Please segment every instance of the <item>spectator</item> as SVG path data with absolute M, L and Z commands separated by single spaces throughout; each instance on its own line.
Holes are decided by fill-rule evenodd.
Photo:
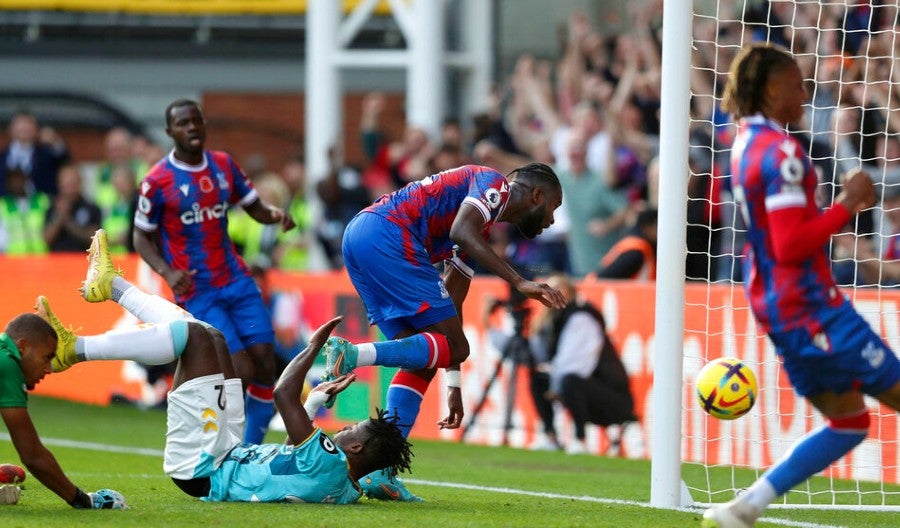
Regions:
M 363 102 L 361 122 L 360 123 L 363 148 L 372 163 L 363 172 L 363 181 L 373 199 L 398 189 L 410 182 L 419 180 L 428 175 L 427 162 L 432 153 L 428 135 L 423 129 L 407 125 L 402 141 L 388 142 L 385 133 L 380 127 L 380 119 L 385 107 L 385 99 L 381 93 L 371 93 L 366 96 Z
M 605 322 L 601 313 L 589 302 L 578 300 L 574 282 L 565 275 L 553 275 L 547 282 L 562 291 L 568 302 L 563 309 L 547 311 L 545 336 L 547 349 L 550 360 L 549 389 L 546 395 L 547 399 L 560 400 L 572 417 L 575 428 L 575 438 L 566 443 L 566 452 L 570 454 L 586 453 L 586 424 L 591 423 L 605 427 L 637 421 L 627 373 L 615 347 L 606 332 Z M 614 448 L 620 438 L 610 438 Z
M 12 256 L 38 255 L 47 253 L 48 249 L 43 234 L 46 215 L 50 205 L 49 197 L 42 192 L 33 190 L 33 187 L 28 185 L 27 176 L 18 167 L 6 171 L 6 194 L 0 197 L 0 253 Z
M 136 177 L 130 166 L 126 164 L 115 167 L 110 174 L 110 188 L 113 192 L 112 201 L 102 213 L 102 226 L 108 234 L 110 251 L 115 254 L 121 254 L 133 252 L 134 248 L 132 237 L 133 221 L 137 203 L 137 188 Z
M 597 277 L 601 279 L 630 279 L 644 281 L 655 281 L 656 277 L 657 211 L 653 209 L 646 209 L 639 212 L 634 225 L 629 234 L 616 243 L 600 262 L 600 267 L 597 272 Z
M 341 243 L 345 227 L 358 212 L 370 204 L 370 198 L 367 190 L 363 185 L 359 171 L 351 167 L 343 165 L 343 156 L 339 147 L 332 147 L 329 151 L 329 173 L 316 184 L 317 193 L 324 206 L 324 210 L 316 228 L 316 236 L 324 251 L 331 269 L 341 269 L 344 265 L 341 247 Z
M 271 265 L 277 262 L 276 252 L 283 235 L 280 224 L 269 224 L 259 223 L 243 208 L 231 208 L 228 212 L 228 234 L 245 263 L 263 261 Z M 287 186 L 279 175 L 274 173 L 265 173 L 256 177 L 254 184 L 260 200 L 279 209 L 284 208 L 287 204 L 288 191 Z
M 590 169 L 587 164 L 586 137 L 579 133 L 574 133 L 569 136 L 568 145 L 569 169 L 561 169 L 557 171 L 563 190 L 565 208 L 569 214 L 569 233 L 568 246 L 572 271 L 575 276 L 582 277 L 593 271 L 600 260 L 623 235 L 626 217 L 628 212 L 628 201 L 623 191 L 611 189 L 603 177 Z
M 3 184 L 7 170 L 18 168 L 29 178 L 29 182 L 35 189 L 52 197 L 57 194 L 57 174 L 61 165 L 69 161 L 69 153 L 64 141 L 54 130 L 47 127 L 39 131 L 37 119 L 28 111 L 20 111 L 13 116 L 8 129 L 10 140 L 8 147 L 0 153 L 0 195 L 6 194 Z
M 108 215 L 120 200 L 120 193 L 113 184 L 113 173 L 118 168 L 125 168 L 130 171 L 133 179 L 133 184 L 137 183 L 136 178 L 144 173 L 146 167 L 143 161 L 133 156 L 133 138 L 130 132 L 122 127 L 114 127 L 107 132 L 104 139 L 105 160 L 97 166 L 93 177 L 94 191 L 93 198 L 96 204 L 104 211 L 104 215 Z M 114 238 L 113 234 L 107 229 L 109 235 Z
M 79 170 L 74 164 L 67 164 L 60 167 L 58 175 L 58 194 L 47 212 L 43 234 L 46 243 L 52 252 L 84 252 L 90 245 L 92 236 L 100 226 L 102 219 L 102 211 L 82 194 L 83 180 Z
M 281 171 L 281 177 L 286 186 L 286 200 L 285 204 L 289 215 L 294 219 L 297 225 L 296 229 L 282 233 L 278 238 L 279 242 L 273 255 L 274 259 L 273 265 L 279 269 L 288 270 L 303 271 L 307 269 L 309 264 L 309 257 L 308 253 L 310 242 L 311 214 L 306 196 L 307 179 L 305 161 L 301 156 L 287 160 Z

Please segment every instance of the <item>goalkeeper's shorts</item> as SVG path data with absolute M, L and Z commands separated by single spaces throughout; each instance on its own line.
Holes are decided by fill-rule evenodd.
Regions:
M 210 476 L 234 447 L 241 443 L 244 426 L 244 404 L 239 377 L 226 380 L 221 373 L 192 379 L 182 384 L 168 394 L 166 447 L 164 453 L 164 470 L 171 478 L 186 480 Z

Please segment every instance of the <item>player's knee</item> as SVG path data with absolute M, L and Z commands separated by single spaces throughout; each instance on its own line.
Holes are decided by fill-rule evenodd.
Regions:
M 840 433 L 857 434 L 862 435 L 864 438 L 868 433 L 870 425 L 870 416 L 867 408 L 851 415 L 833 418 L 828 418 L 828 426 L 833 430 Z

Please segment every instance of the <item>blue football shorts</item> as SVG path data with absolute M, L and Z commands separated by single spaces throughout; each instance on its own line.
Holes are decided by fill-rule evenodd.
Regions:
M 430 257 L 423 245 L 406 230 L 377 214 L 364 212 L 359 214 L 348 224 L 343 237 L 342 250 L 347 272 L 365 306 L 370 324 L 376 324 L 388 339 L 393 339 L 402 331 L 408 329 L 417 330 L 456 316 L 456 309 L 439 272 L 430 261 Z
M 853 389 L 858 389 L 871 396 L 877 395 L 894 386 L 900 379 L 900 362 L 894 353 L 847 301 L 822 322 L 822 332 L 813 336 L 806 327 L 769 335 L 783 359 L 783 365 L 796 392 L 802 396 L 809 396 L 825 392 L 841 393 Z
M 199 320 L 207 322 L 221 332 L 226 339 L 229 351 L 233 354 L 257 343 L 274 343 L 274 331 L 269 313 L 263 301 L 259 288 L 251 277 L 243 277 L 238 280 L 222 288 L 212 288 L 206 291 L 199 291 L 189 300 L 185 304 L 184 308 Z

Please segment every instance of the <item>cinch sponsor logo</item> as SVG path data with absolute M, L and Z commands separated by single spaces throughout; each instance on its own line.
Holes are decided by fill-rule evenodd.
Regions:
M 186 211 L 179 216 L 183 224 L 190 225 L 204 222 L 208 220 L 216 220 L 221 219 L 225 215 L 228 208 L 228 202 L 222 202 L 209 207 L 203 207 L 202 209 L 198 203 L 193 203 L 191 211 Z

